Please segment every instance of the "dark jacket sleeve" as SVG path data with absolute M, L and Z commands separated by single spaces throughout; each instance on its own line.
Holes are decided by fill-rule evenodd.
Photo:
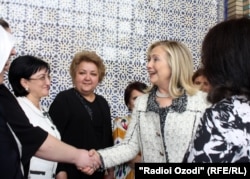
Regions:
M 0 85 L 0 102 L 3 108 L 3 109 L 5 116 L 5 121 L 8 122 L 14 132 L 20 141 L 22 145 L 22 161 L 26 176 L 29 167 L 29 163 L 31 158 L 36 152 L 40 147 L 46 139 L 48 135 L 48 133 L 39 127 L 34 127 L 29 121 L 29 120 L 20 106 L 17 101 L 15 97 L 4 85 Z
M 15 139 L 12 133 L 4 119 L 2 108 L 0 103 L 0 160 L 2 164 L 0 168 L 1 179 L 2 178 L 22 179 L 24 179 L 23 175 L 21 171 L 21 160 L 17 144 Z

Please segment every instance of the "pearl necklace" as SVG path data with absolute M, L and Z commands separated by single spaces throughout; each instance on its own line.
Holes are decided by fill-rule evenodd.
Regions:
M 168 94 L 164 94 L 160 93 L 157 89 L 156 92 L 156 96 L 160 98 L 169 98 L 171 96 Z

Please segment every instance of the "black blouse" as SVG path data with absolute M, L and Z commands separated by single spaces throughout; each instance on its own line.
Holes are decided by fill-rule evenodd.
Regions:
M 99 149 L 114 145 L 113 144 L 112 134 L 111 117 L 110 108 L 105 98 L 100 95 L 96 94 L 96 98 L 92 103 L 86 100 L 77 93 L 74 88 L 72 88 L 67 90 L 60 92 L 56 97 L 50 106 L 49 113 L 54 123 L 57 127 L 61 135 L 63 141 L 76 147 L 89 150 L 90 149 Z M 95 178 L 103 179 L 104 172 L 96 172 L 90 176 L 83 173 L 78 170 L 74 165 L 68 164 L 59 164 L 56 172 L 62 171 L 66 171 L 68 175 L 69 179 L 72 178 L 76 179 Z

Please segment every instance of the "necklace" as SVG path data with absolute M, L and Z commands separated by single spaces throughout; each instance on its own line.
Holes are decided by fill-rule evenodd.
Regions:
M 169 98 L 171 96 L 168 94 L 164 94 L 160 93 L 157 89 L 156 92 L 156 96 L 160 98 Z

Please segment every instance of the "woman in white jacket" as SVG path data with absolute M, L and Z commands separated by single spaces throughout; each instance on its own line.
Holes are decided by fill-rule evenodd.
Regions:
M 34 56 L 27 55 L 25 56 L 21 56 L 15 59 L 12 63 L 9 70 L 9 80 L 15 94 L 20 105 L 24 111 L 30 122 L 34 127 L 39 126 L 50 134 L 58 139 L 61 139 L 60 134 L 56 127 L 53 123 L 48 114 L 47 110 L 42 107 L 40 103 L 41 99 L 49 95 L 50 85 L 51 84 L 50 77 L 50 68 L 48 63 Z M 51 179 L 55 177 L 57 165 L 57 162 L 45 160 L 37 157 L 33 156 L 30 161 L 30 166 L 29 171 L 28 178 L 33 179 Z
M 195 132 L 201 116 L 205 110 L 210 105 L 206 99 L 206 93 L 199 91 L 192 82 L 193 68 L 193 63 L 191 54 L 187 47 L 182 43 L 175 41 L 166 40 L 164 41 L 158 41 L 154 43 L 149 47 L 147 57 L 148 57 L 147 68 L 152 86 L 147 94 L 141 96 L 136 99 L 134 108 L 132 114 L 132 119 L 127 131 L 124 141 L 119 144 L 112 147 L 96 151 L 92 150 L 89 153 L 95 158 L 97 162 L 102 163 L 102 167 L 106 168 L 111 167 L 130 160 L 140 151 L 142 155 L 142 162 L 154 162 L 161 163 L 172 162 L 177 163 L 182 162 L 184 155 Z

